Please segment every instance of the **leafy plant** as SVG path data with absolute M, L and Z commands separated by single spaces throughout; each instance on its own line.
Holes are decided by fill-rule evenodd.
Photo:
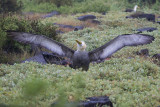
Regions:
M 28 51 L 29 53 L 30 47 L 29 45 L 25 45 L 21 43 L 14 41 L 11 39 L 7 37 L 7 32 L 8 30 L 22 32 L 29 32 L 35 34 L 45 35 L 53 39 L 59 39 L 56 36 L 56 29 L 53 25 L 49 24 L 43 24 L 38 20 L 31 20 L 23 18 L 18 16 L 13 15 L 10 15 L 6 16 L 1 16 L 2 18 L 0 20 L 0 32 L 1 30 L 0 37 L 1 42 L 0 44 L 0 48 L 4 51 L 8 53 L 14 52 L 19 53 L 25 53 L 25 51 Z M 1 51 L 1 55 L 7 55 L 2 53 Z M 5 60 L 1 60 L 3 63 L 3 61 L 6 62 Z
M 19 0 L 19 2 L 16 0 L 0 0 L 0 13 L 13 12 L 20 11 L 21 10 L 23 5 L 21 0 L 20 2 Z
M 99 1 L 95 0 L 93 1 L 89 0 L 80 2 L 75 1 L 75 2 L 72 0 L 51 0 L 53 1 L 40 3 L 37 4 L 29 2 L 25 4 L 24 2 L 25 6 L 24 11 L 28 11 L 41 12 L 50 12 L 54 10 L 59 11 L 61 13 L 74 13 L 91 12 L 107 12 L 109 10 L 109 6 L 106 1 L 101 0 Z M 43 9 L 43 10 L 41 9 L 42 7 Z

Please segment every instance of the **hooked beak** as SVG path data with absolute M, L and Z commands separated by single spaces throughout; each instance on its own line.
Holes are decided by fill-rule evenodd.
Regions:
M 81 45 L 82 43 L 83 42 L 79 42 L 81 41 L 76 40 L 77 43 Z

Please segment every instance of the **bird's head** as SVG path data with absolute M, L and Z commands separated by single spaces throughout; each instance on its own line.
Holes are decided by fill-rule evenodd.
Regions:
M 139 9 L 138 5 L 135 5 L 133 10 L 134 10 L 135 13 L 138 7 Z
M 85 51 L 86 47 L 86 45 L 84 41 L 80 41 L 76 40 L 77 44 L 77 51 Z

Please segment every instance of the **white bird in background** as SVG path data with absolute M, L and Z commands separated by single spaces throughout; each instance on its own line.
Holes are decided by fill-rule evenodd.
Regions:
M 137 8 L 139 8 L 136 4 L 133 9 L 126 9 L 125 12 L 136 12 L 137 10 Z

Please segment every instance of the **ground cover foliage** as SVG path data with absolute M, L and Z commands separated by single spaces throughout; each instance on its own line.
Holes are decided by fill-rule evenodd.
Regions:
M 116 10 L 123 9 L 124 7 L 124 6 L 128 8 L 133 8 L 133 6 L 137 4 L 138 5 L 142 8 L 143 7 L 151 8 L 155 10 L 159 10 L 160 9 L 159 7 L 160 1 L 158 0 L 120 0 L 122 1 L 116 0 L 63 0 L 63 2 L 60 0 L 31 0 L 33 1 L 25 0 L 18 0 L 16 1 L 21 1 L 23 4 L 23 11 L 28 12 L 32 11 L 33 12 L 50 12 L 54 10 L 58 11 L 62 13 L 75 13 L 92 12 L 106 12 L 110 10 Z
M 35 20 L 22 16 L 15 14 L 8 13 L 10 14 L 0 15 L 0 34 L 0 62 L 3 63 L 8 63 L 12 64 L 16 62 L 18 62 L 23 59 L 23 61 L 25 57 L 26 59 L 27 54 L 31 49 L 29 45 L 25 45 L 18 42 L 14 41 L 10 38 L 7 37 L 7 31 L 13 31 L 26 32 L 36 34 L 45 35 L 53 39 L 58 40 L 58 37 L 56 37 L 56 30 L 55 32 L 56 27 L 49 23 L 42 24 L 39 20 Z M 14 51 L 17 55 L 13 55 Z M 21 54 L 22 52 L 24 55 L 24 56 Z M 21 60 L 16 60 L 19 59 Z M 9 54 L 6 54 L 7 53 Z
M 22 0 L 23 4 L 24 4 L 24 8 L 23 10 L 27 12 L 29 11 L 30 13 L 30 11 L 35 12 L 50 12 L 54 10 L 58 11 L 62 13 L 69 13 L 86 12 L 90 12 L 92 11 L 97 12 L 101 12 L 108 11 L 109 9 L 109 7 L 107 3 L 106 4 L 107 0 L 96 0 L 92 1 L 90 0 L 86 0 L 82 1 L 84 0 L 79 1 L 75 0 L 76 1 L 72 0 L 62 0 L 64 1 L 58 0 L 53 0 L 45 1 L 45 0 L 42 2 L 39 0 L 35 1 L 37 0 L 30 1 L 26 0 Z M 41 2 L 38 2 L 39 1 Z M 100 5 L 102 6 L 99 6 Z
M 0 13 L 13 12 L 50 12 L 54 10 L 56 10 L 62 13 L 73 13 L 92 12 L 106 12 L 110 10 L 110 9 L 115 10 L 122 9 L 124 6 L 130 8 L 134 5 L 136 4 L 142 7 L 144 7 L 151 8 L 155 10 L 159 10 L 160 9 L 159 7 L 160 1 L 158 0 L 120 0 L 122 1 L 116 0 L 1 0 L 0 3 Z
M 31 62 L 31 63 L 16 64 L 12 65 L 0 64 L 0 103 L 9 105 L 14 106 L 38 106 L 43 107 L 49 106 L 54 102 L 64 102 L 62 103 L 57 103 L 57 107 L 64 107 L 67 101 L 74 101 L 85 100 L 86 97 L 99 96 L 108 96 L 113 103 L 114 107 L 121 107 L 136 106 L 145 107 L 160 106 L 160 67 L 156 64 L 153 63 L 152 55 L 160 52 L 159 44 L 160 42 L 160 33 L 159 31 L 160 27 L 158 23 L 149 22 L 145 19 L 126 19 L 125 17 L 131 13 L 126 13 L 121 10 L 115 11 L 111 10 L 105 15 L 98 13 L 90 12 L 92 13 L 85 13 L 86 14 L 92 14 L 96 16 L 98 21 L 102 24 L 93 26 L 88 25 L 85 29 L 77 31 L 78 32 L 72 31 L 58 35 L 62 39 L 59 41 L 71 48 L 76 49 L 76 45 L 75 40 L 77 39 L 86 41 L 87 46 L 87 50 L 89 51 L 98 47 L 109 41 L 115 37 L 122 34 L 135 33 L 137 28 L 146 27 L 155 27 L 159 30 L 152 32 L 144 32 L 145 34 L 149 34 L 155 36 L 155 41 L 152 43 L 147 45 L 135 47 L 126 47 L 114 54 L 111 59 L 107 60 L 103 63 L 97 64 L 91 64 L 88 72 L 84 72 L 80 70 L 75 70 L 71 68 L 58 65 L 43 65 L 36 63 Z M 84 23 L 75 19 L 79 16 L 84 15 L 83 13 L 73 15 L 62 15 L 40 20 L 40 21 L 44 25 L 49 23 L 52 24 L 54 23 L 79 25 Z M 148 58 L 136 55 L 135 52 L 145 48 L 149 49 L 150 55 Z M 148 8 L 145 12 L 151 13 L 156 13 L 157 11 Z
M 64 67 L 55 65 L 42 65 L 35 63 L 17 64 L 13 66 L 1 65 L 0 70 L 1 68 L 1 74 L 6 73 L 5 75 L 1 75 L 0 81 L 1 89 L 1 102 L 9 104 L 29 106 L 29 105 L 36 106 L 48 106 L 52 103 L 58 99 L 61 101 L 65 100 L 72 101 L 85 100 L 85 97 L 94 96 L 103 96 L 107 95 L 111 100 L 115 106 L 121 107 L 126 106 L 155 106 L 159 105 L 159 85 L 160 85 L 159 81 L 160 77 L 159 72 L 160 68 L 156 65 L 147 60 L 138 57 L 134 59 L 116 58 L 112 58 L 112 60 L 107 61 L 104 63 L 93 65 L 91 65 L 88 72 L 83 72 L 79 70 L 75 70 L 68 67 Z

